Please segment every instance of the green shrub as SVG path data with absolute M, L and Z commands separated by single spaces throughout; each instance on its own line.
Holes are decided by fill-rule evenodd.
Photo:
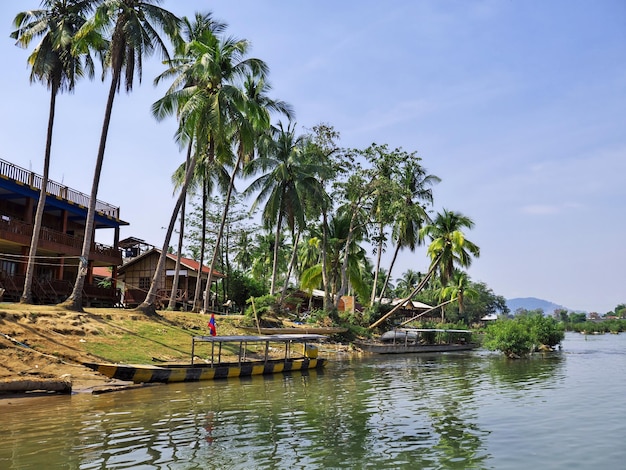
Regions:
M 530 332 L 524 324 L 518 320 L 512 320 L 507 319 L 503 320 L 498 320 L 488 326 L 486 330 L 483 346 L 490 350 L 499 350 L 509 357 L 519 357 L 531 352 L 533 345 L 533 340 Z
M 256 317 L 260 320 L 266 315 L 272 313 L 277 313 L 280 309 L 279 301 L 278 295 L 267 295 L 254 298 L 254 309 L 252 305 L 252 297 L 246 301 L 247 306 L 245 310 L 245 315 L 254 318 L 255 312 L 256 309 Z
M 561 343 L 564 338 L 564 326 L 552 318 L 539 314 L 522 316 L 511 320 L 499 320 L 488 326 L 486 330 L 484 345 L 489 350 L 500 350 L 510 357 L 518 357 L 529 354 L 543 346 L 551 348 Z

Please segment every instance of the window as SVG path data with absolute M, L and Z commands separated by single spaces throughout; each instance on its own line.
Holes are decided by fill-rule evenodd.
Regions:
M 0 261 L 0 273 L 2 273 L 3 277 L 12 277 L 16 275 L 17 269 L 17 265 L 15 262 L 7 261 Z
M 151 282 L 151 278 L 149 277 L 140 277 L 139 282 L 139 289 L 146 290 L 147 290 L 150 288 Z

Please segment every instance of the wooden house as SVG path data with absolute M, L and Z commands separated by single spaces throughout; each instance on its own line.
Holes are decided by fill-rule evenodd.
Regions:
M 173 285 L 174 281 L 177 255 L 168 253 L 166 259 L 166 264 L 163 274 L 157 282 L 157 308 L 162 308 L 167 306 L 174 290 L 177 308 L 191 308 L 195 295 L 198 275 L 201 279 L 199 300 L 202 301 L 208 279 L 209 267 L 205 266 L 200 267 L 199 262 L 182 256 L 177 287 Z M 136 307 L 145 299 L 153 278 L 161 252 L 158 248 L 152 248 L 125 262 L 118 270 L 119 280 L 124 282 L 123 303 L 125 307 L 130 308 Z M 226 276 L 213 270 L 212 282 L 216 282 Z M 214 299 L 211 299 L 211 305 L 215 307 Z
M 89 202 L 89 196 L 59 183 L 48 180 L 46 201 L 36 256 L 36 265 L 32 290 L 34 301 L 43 304 L 60 302 L 67 298 L 71 292 L 77 275 L 83 242 Z M 0 289 L 4 289 L 3 301 L 18 301 L 22 295 L 33 230 L 34 218 L 42 184 L 42 176 L 0 159 Z M 88 267 L 83 294 L 84 305 L 112 306 L 119 302 L 119 295 L 114 282 L 108 287 L 95 282 L 93 271 L 95 267 L 110 267 L 112 280 L 117 278 L 117 269 L 122 263 L 121 251 L 118 246 L 120 227 L 129 224 L 119 218 L 120 208 L 107 203 L 96 201 L 95 228 L 88 260 Z M 114 231 L 113 246 L 108 246 L 95 242 L 95 232 L 106 229 Z

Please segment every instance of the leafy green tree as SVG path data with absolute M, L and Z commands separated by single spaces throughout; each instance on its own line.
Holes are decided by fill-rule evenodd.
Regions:
M 35 261 L 44 212 L 49 174 L 52 140 L 56 106 L 56 96 L 63 91 L 73 92 L 77 79 L 87 74 L 91 79 L 94 74 L 93 62 L 88 49 L 81 53 L 75 49 L 75 35 L 86 21 L 86 17 L 95 7 L 95 1 L 63 0 L 45 0 L 41 2 L 42 9 L 20 12 L 14 20 L 15 31 L 10 34 L 20 47 L 28 48 L 35 38 L 42 38 L 28 58 L 28 62 L 31 67 L 30 82 L 39 81 L 46 85 L 50 92 L 49 112 L 42 179 L 38 203 L 35 216 L 23 292 L 20 302 L 29 304 L 33 303 L 32 284 L 35 268 Z
M 586 322 L 586 314 L 584 313 L 576 313 L 572 312 L 569 316 L 570 323 L 579 323 Z
M 465 307 L 465 318 L 468 324 L 479 322 L 482 317 L 492 314 L 500 314 L 505 316 L 510 312 L 506 304 L 506 299 L 502 296 L 497 295 L 483 282 L 472 282 L 471 286 L 477 295 L 464 299 Z
M 251 297 L 260 297 L 266 294 L 266 291 L 263 284 L 249 275 L 237 270 L 229 271 L 229 280 L 227 293 L 228 299 L 232 300 L 241 311 L 245 307 L 247 300 Z
M 509 319 L 505 320 L 499 320 L 488 325 L 485 334 L 485 338 L 483 344 L 484 347 L 490 350 L 501 350 L 507 357 L 514 358 L 518 358 L 530 352 L 533 346 L 533 342 L 532 338 L 524 325 L 518 321 Z
M 343 156 L 337 142 L 340 138 L 340 134 L 331 125 L 322 123 L 313 127 L 309 133 L 309 143 L 316 149 L 310 154 L 317 154 L 317 162 L 325 167 L 324 175 L 320 175 L 320 182 L 324 188 L 326 194 L 328 194 L 328 186 L 329 182 L 333 182 L 336 177 L 345 170 L 345 165 Z M 328 277 L 329 270 L 328 265 L 328 227 L 329 213 L 332 207 L 332 203 L 330 197 L 326 197 L 318 201 L 322 220 L 321 225 L 320 247 L 321 251 L 321 267 L 322 287 L 324 291 L 324 298 L 323 303 L 324 311 L 329 312 L 331 311 L 332 302 L 330 290 L 330 283 Z
M 97 196 L 114 99 L 123 81 L 127 92 L 132 91 L 135 75 L 141 82 L 143 59 L 158 50 L 165 58 L 169 57 L 167 46 L 159 32 L 163 32 L 176 43 L 178 39 L 179 19 L 173 14 L 158 6 L 159 0 L 103 0 L 96 9 L 95 15 L 84 24 L 76 35 L 77 40 L 87 45 L 93 44 L 95 37 L 104 37 L 108 31 L 112 31 L 109 46 L 106 52 L 104 67 L 111 70 L 112 78 L 109 90 L 95 167 L 78 274 L 71 296 L 60 305 L 71 310 L 82 311 L 82 292 L 88 268 L 88 261 L 94 229 L 94 222 Z
M 569 321 L 569 315 L 567 309 L 556 309 L 554 312 L 554 318 L 564 323 L 568 323 Z

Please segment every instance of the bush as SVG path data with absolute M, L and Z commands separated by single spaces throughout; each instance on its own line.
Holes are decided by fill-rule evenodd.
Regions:
M 509 357 L 519 357 L 530 352 L 533 344 L 530 334 L 522 324 L 517 320 L 510 320 L 498 320 L 488 326 L 485 333 L 484 347 L 490 350 L 499 350 Z
M 486 328 L 484 346 L 491 350 L 500 350 L 509 357 L 519 357 L 531 353 L 542 345 L 552 348 L 560 343 L 564 337 L 564 327 L 551 318 L 540 315 L 530 315 L 514 319 L 498 320 Z
M 256 309 L 256 316 L 259 321 L 268 314 L 273 313 L 275 314 L 279 312 L 280 306 L 278 302 L 280 296 L 276 295 L 266 295 L 264 296 L 254 298 L 254 308 L 253 308 L 251 299 L 248 299 L 245 311 L 246 316 L 254 318 Z

